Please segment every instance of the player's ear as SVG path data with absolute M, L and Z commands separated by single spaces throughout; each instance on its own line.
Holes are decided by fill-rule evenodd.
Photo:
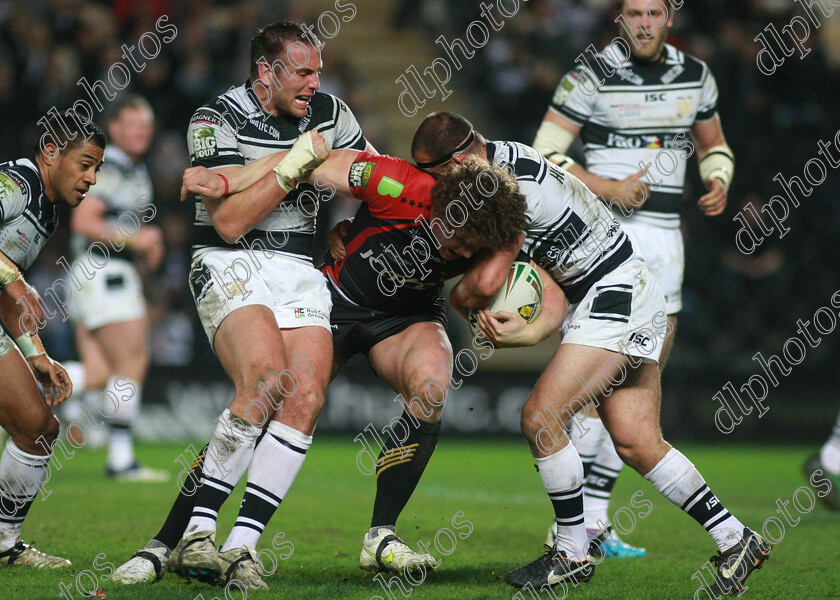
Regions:
M 51 142 L 47 142 L 42 146 L 41 151 L 42 158 L 45 164 L 51 166 L 57 162 L 60 157 L 60 151 L 56 143 Z

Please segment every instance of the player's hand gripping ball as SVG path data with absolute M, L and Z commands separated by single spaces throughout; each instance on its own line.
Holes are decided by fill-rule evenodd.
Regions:
M 529 262 L 517 261 L 511 265 L 506 281 L 496 294 L 488 307 L 493 314 L 502 311 L 520 314 L 523 319 L 529 323 L 536 319 L 541 310 L 543 298 L 543 287 L 537 270 Z M 468 319 L 471 330 L 474 336 L 479 333 L 478 322 L 478 310 L 470 309 Z

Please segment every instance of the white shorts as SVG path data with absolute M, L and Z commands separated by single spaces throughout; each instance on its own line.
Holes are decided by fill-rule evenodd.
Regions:
M 142 281 L 132 262 L 124 259 L 112 258 L 103 268 L 94 270 L 94 277 L 88 280 L 76 270 L 76 278 L 82 287 L 81 291 L 68 281 L 68 285 L 72 290 L 70 304 L 74 319 L 81 322 L 87 330 L 94 330 L 106 325 L 138 319 L 146 316 L 146 304 L 143 294 Z
M 682 308 L 682 289 L 685 259 L 682 234 L 680 228 L 663 228 L 638 219 L 620 219 L 621 226 L 630 238 L 636 252 L 643 257 L 648 268 L 656 279 L 665 297 L 667 314 L 677 314 Z
M 273 311 L 279 329 L 290 329 L 309 326 L 319 326 L 330 331 L 330 313 L 332 304 L 325 277 L 307 261 L 287 257 L 279 254 L 226 249 L 205 251 L 193 258 L 190 271 L 190 285 L 202 325 L 212 346 L 217 329 L 226 317 L 237 309 L 248 306 L 263 305 Z
M 591 288 L 580 302 L 569 307 L 569 312 L 561 327 L 563 344 L 575 344 L 601 348 L 640 358 L 647 363 L 658 363 L 666 331 L 667 318 L 664 299 L 661 290 L 642 260 L 634 259 L 606 275 Z

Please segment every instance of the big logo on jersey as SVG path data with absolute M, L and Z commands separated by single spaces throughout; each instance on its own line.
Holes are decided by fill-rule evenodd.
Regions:
M 8 194 L 12 194 L 20 189 L 15 183 L 13 179 L 4 173 L 0 173 L 0 199 L 5 198 Z
M 215 135 L 215 129 L 210 126 L 197 128 L 193 131 L 192 142 L 193 158 L 198 159 L 206 158 L 215 155 L 217 151 Z

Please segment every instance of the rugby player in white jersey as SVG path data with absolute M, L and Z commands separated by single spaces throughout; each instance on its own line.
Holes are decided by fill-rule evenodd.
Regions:
M 290 488 L 306 457 L 332 368 L 331 299 L 324 278 L 311 262 L 318 192 L 311 184 L 297 185 L 327 154 L 329 148 L 371 149 L 348 107 L 338 98 L 320 92 L 321 42 L 295 22 L 280 21 L 264 26 L 250 42 L 250 79 L 196 110 L 186 135 L 193 165 L 206 167 L 222 175 L 275 152 L 290 150 L 278 168 L 283 187 L 274 176 L 218 201 L 197 199 L 190 283 L 200 318 L 211 345 L 236 388 L 235 398 L 221 415 L 203 456 L 202 482 L 196 492 L 186 480 L 159 534 L 114 573 L 114 581 L 125 583 L 157 580 L 165 565 L 183 576 L 215 582 L 222 573 L 253 588 L 268 588 L 260 578 L 254 550 L 263 529 Z M 247 469 L 248 481 L 239 516 L 220 553 L 215 546 L 216 521 L 219 509 Z
M 614 212 L 665 295 L 668 324 L 659 364 L 663 370 L 674 342 L 685 264 L 680 218 L 687 159 L 696 152 L 699 162 L 700 173 L 708 191 L 696 204 L 707 217 L 721 214 L 727 203 L 727 191 L 734 172 L 734 156 L 725 141 L 717 111 L 718 89 L 707 64 L 665 43 L 675 16 L 668 3 L 645 0 L 619 0 L 621 40 L 606 47 L 591 64 L 592 70 L 577 67 L 563 77 L 532 145 L 547 158 L 564 167 L 614 206 Z M 581 430 L 572 431 L 572 439 L 585 465 L 584 495 L 585 517 L 588 536 L 600 539 L 607 557 L 643 557 L 646 550 L 629 545 L 614 533 L 607 511 L 612 490 L 623 464 L 596 413 L 588 415 Z M 584 145 L 586 169 L 564 155 L 578 134 Z
M 65 369 L 47 355 L 37 333 L 48 317 L 56 317 L 58 313 L 46 314 L 35 293 L 24 280 L 22 272 L 29 268 L 55 231 L 58 223 L 56 205 L 79 206 L 91 186 L 96 183 L 96 172 L 102 164 L 106 136 L 93 124 L 84 131 L 79 125 L 85 119 L 69 110 L 66 120 L 58 121 L 52 114 L 44 120 L 49 133 L 45 133 L 33 156 L 0 164 L 0 318 L 15 340 L 0 329 L 0 424 L 10 435 L 0 459 L 0 566 L 28 565 L 45 568 L 70 567 L 70 560 L 46 554 L 23 542 L 20 537 L 23 522 L 50 472 L 48 465 L 59 430 L 59 424 L 51 408 L 72 394 L 72 383 Z M 46 291 L 58 296 L 54 286 Z M 39 390 L 39 383 L 44 387 L 47 397 Z
M 143 97 L 128 95 L 117 99 L 110 109 L 107 130 L 111 142 L 105 152 L 105 162 L 97 183 L 83 204 L 71 214 L 71 249 L 76 259 L 84 258 L 93 244 L 99 241 L 111 249 L 105 263 L 91 278 L 74 266 L 81 289 L 72 295 L 72 311 L 76 324 L 76 343 L 83 363 L 68 363 L 67 367 L 78 393 L 86 389 L 96 399 L 102 394 L 123 399 L 114 415 L 108 418 L 109 434 L 106 475 L 119 480 L 148 481 L 166 481 L 168 472 L 139 465 L 134 456 L 132 425 L 138 416 L 149 362 L 148 321 L 141 277 L 138 266 L 150 272 L 158 267 L 164 256 L 163 236 L 158 226 L 150 224 L 156 213 L 151 180 L 143 159 L 150 146 L 154 129 L 154 119 L 151 107 Z
M 660 395 L 658 362 L 666 329 L 664 296 L 609 208 L 578 179 L 542 158 L 534 149 L 514 142 L 487 142 L 464 117 L 450 113 L 436 113 L 427 117 L 418 129 L 411 148 L 414 160 L 440 176 L 432 194 L 433 216 L 442 222 L 435 231 L 443 258 L 468 257 L 487 249 L 483 237 L 498 224 L 494 213 L 511 209 L 505 191 L 470 201 L 469 190 L 487 186 L 479 181 L 485 159 L 499 166 L 511 164 L 526 202 L 527 230 L 520 252 L 550 273 L 569 299 L 569 311 L 561 329 L 563 341 L 522 408 L 521 426 L 554 509 L 557 531 L 554 545 L 538 560 L 508 574 L 505 581 L 517 587 L 587 582 L 594 572 L 583 516 L 583 465 L 565 430 L 565 424 L 585 402 L 597 408 L 622 460 L 643 475 L 656 489 L 705 528 L 719 549 L 714 559 L 717 576 L 709 589 L 720 594 L 743 590 L 746 577 L 765 560 L 771 548 L 760 535 L 747 528 L 725 508 L 690 461 L 662 438 L 659 422 Z M 484 309 L 504 282 L 515 253 L 492 249 L 496 256 L 471 267 L 450 294 L 450 302 L 463 313 L 469 308 Z M 479 320 L 489 339 L 503 345 L 520 337 L 525 321 L 515 313 L 495 316 L 484 310 Z M 456 200 L 469 209 L 447 210 Z

